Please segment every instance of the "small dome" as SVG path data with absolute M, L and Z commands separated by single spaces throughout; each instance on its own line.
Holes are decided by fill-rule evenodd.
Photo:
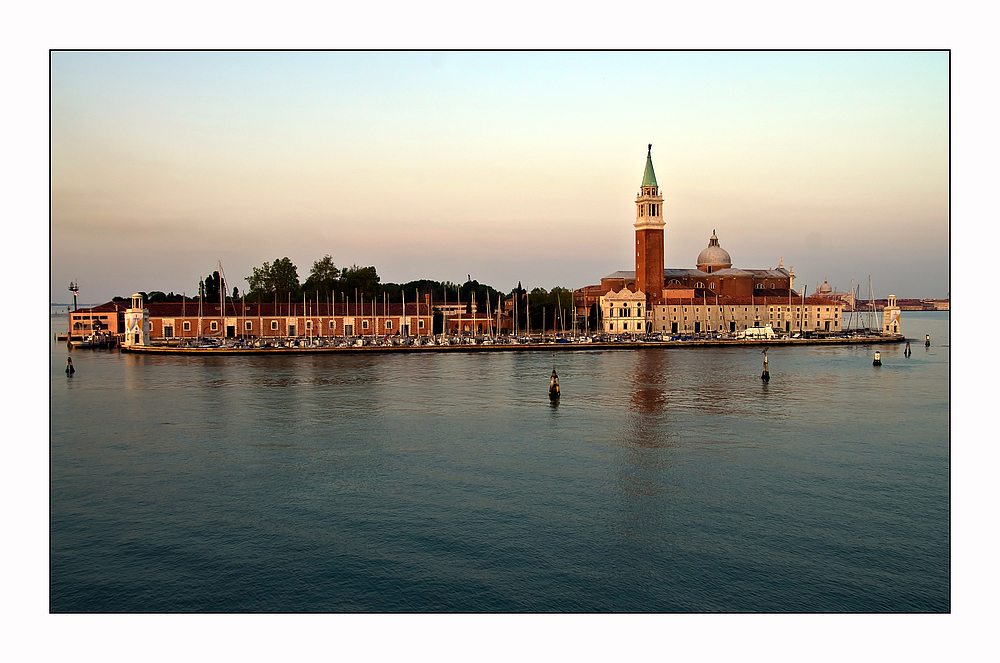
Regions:
M 833 290 L 825 279 L 824 282 L 819 288 L 818 292 L 822 294 L 831 293 Z
M 710 239 L 708 247 L 701 252 L 697 258 L 696 267 L 702 271 L 706 271 L 704 267 L 711 267 L 715 269 L 731 268 L 732 262 L 729 253 L 720 246 L 718 238 L 713 229 L 713 234 Z

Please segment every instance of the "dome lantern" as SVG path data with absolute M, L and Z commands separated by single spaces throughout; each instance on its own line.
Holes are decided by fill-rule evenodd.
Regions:
M 696 267 L 698 270 L 710 273 L 722 269 L 727 269 L 732 267 L 732 261 L 728 252 L 719 245 L 719 240 L 713 228 L 713 233 L 709 241 L 708 247 L 701 252 L 698 257 L 696 263 Z

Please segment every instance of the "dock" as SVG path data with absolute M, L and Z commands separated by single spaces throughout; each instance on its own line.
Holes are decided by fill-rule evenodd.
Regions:
M 282 347 L 216 347 L 144 346 L 120 347 L 122 352 L 142 354 L 192 355 L 281 355 L 382 353 L 500 352 L 629 350 L 659 348 L 717 347 L 751 346 L 756 347 L 768 347 L 832 345 L 863 345 L 901 343 L 907 340 L 901 335 L 800 339 L 713 339 L 642 341 L 564 342 L 489 344 L 417 345 L 316 346 Z

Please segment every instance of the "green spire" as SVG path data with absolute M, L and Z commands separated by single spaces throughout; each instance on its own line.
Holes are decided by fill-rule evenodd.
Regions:
M 658 186 L 655 175 L 651 159 L 651 144 L 648 145 L 647 159 L 645 169 L 641 186 L 644 187 L 651 186 L 656 187 Z

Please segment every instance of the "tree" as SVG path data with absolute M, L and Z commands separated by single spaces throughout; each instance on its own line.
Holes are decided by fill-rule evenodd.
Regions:
M 213 273 L 204 279 L 204 291 L 203 295 L 204 299 L 211 302 L 219 300 L 221 291 L 221 278 L 218 271 L 214 271 Z
M 369 299 L 381 294 L 378 286 L 380 279 L 374 266 L 364 267 L 360 267 L 353 265 L 352 267 L 343 269 L 339 285 L 348 295 L 348 297 L 353 296 L 355 291 Z
M 271 285 L 272 281 L 271 272 L 271 266 L 266 262 L 260 267 L 253 267 L 251 275 L 246 277 L 250 292 L 253 299 L 259 302 L 262 300 L 262 295 L 268 293 L 272 290 Z
M 275 259 L 272 264 L 264 263 L 259 268 L 255 267 L 252 274 L 246 277 L 249 286 L 252 299 L 259 302 L 266 301 L 275 296 L 282 300 L 293 294 L 297 300 L 299 291 L 299 282 L 296 266 L 285 256 L 281 259 Z
M 271 266 L 272 290 L 277 290 L 278 295 L 287 294 L 297 295 L 300 285 L 296 267 L 287 256 L 279 260 L 277 258 Z
M 324 299 L 332 293 L 336 289 L 341 271 L 334 263 L 331 255 L 327 255 L 320 260 L 314 262 L 309 276 L 303 286 L 303 290 L 309 294 L 311 299 L 318 294 L 322 295 Z

